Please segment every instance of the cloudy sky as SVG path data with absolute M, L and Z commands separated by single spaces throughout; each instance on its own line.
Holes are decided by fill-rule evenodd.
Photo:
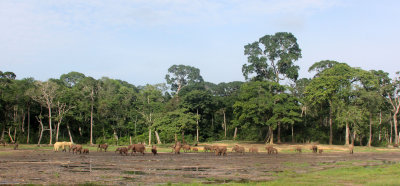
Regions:
M 360 67 L 366 70 L 379 69 L 389 72 L 391 77 L 400 69 L 400 10 L 400 1 L 394 0 L 221 0 L 45 0 L 0 0 L 0 71 L 14 71 L 18 79 L 32 77 L 38 80 L 46 80 L 50 78 L 58 78 L 63 74 L 73 71 L 77 71 L 96 78 L 107 77 L 124 80 L 136 85 L 162 83 L 169 67 L 175 64 L 189 65 L 199 68 L 204 79 L 214 83 L 237 81 L 245 81 L 240 69 L 247 59 L 243 54 L 244 45 L 255 41 L 265 35 L 271 35 L 277 32 L 291 32 L 297 37 L 303 56 L 297 63 L 301 68 L 300 77 L 312 77 L 306 70 L 315 62 L 326 59 L 345 62 L 354 67 Z

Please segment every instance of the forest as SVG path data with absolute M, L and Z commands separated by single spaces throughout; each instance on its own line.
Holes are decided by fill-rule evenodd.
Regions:
M 308 68 L 309 72 L 315 74 L 312 78 L 299 78 L 299 66 L 296 62 L 302 57 L 301 49 L 294 34 L 286 32 L 279 32 L 272 35 L 266 35 L 255 41 L 244 46 L 244 54 L 247 58 L 243 65 L 242 70 L 245 81 L 225 82 L 217 84 L 204 81 L 199 68 L 186 65 L 173 65 L 166 71 L 164 83 L 141 86 L 136 86 L 122 80 L 104 77 L 96 79 L 79 72 L 70 72 L 59 77 L 41 81 L 30 78 L 17 79 L 17 73 L 0 71 L 0 120 L 1 140 L 8 143 L 53 144 L 58 141 L 70 141 L 83 144 L 98 144 L 102 143 L 115 144 L 141 143 L 151 144 L 172 143 L 177 140 L 193 143 L 223 140 L 255 141 L 262 143 L 297 143 L 318 142 L 324 144 L 349 144 L 375 146 L 397 145 L 399 141 L 399 132 L 397 127 L 400 104 L 400 84 L 399 71 L 392 80 L 387 72 L 380 70 L 366 70 L 350 66 L 344 62 L 329 60 L 318 61 Z

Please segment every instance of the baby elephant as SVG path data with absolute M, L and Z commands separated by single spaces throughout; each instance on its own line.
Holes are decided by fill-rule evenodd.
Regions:
M 323 150 L 324 149 L 320 149 L 318 150 L 320 155 L 321 153 L 322 155 Z
M 303 152 L 302 151 L 302 148 L 300 147 L 296 147 L 295 151 L 299 153 Z
M 250 147 L 249 150 L 249 152 L 256 153 L 258 153 L 258 148 L 256 147 Z
M 156 146 L 152 146 L 151 152 L 152 150 L 153 155 L 159 155 L 157 154 L 157 150 Z
M 83 154 L 89 154 L 89 149 L 83 149 Z
M 120 147 L 119 149 L 118 147 L 118 150 L 120 154 L 121 155 L 125 154 L 127 157 L 128 153 L 128 148 L 124 147 Z

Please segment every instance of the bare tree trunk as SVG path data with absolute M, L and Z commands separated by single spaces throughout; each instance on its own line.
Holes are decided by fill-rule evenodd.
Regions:
M 162 144 L 162 143 L 159 136 L 157 131 L 155 129 L 156 140 L 157 138 L 157 144 Z
M 295 143 L 294 132 L 294 127 L 292 123 L 291 127 L 292 139 L 292 143 Z
M 397 114 L 396 112 L 393 116 L 393 123 L 394 127 L 395 139 L 395 144 L 398 144 L 398 140 L 397 125 Z
M 69 125 L 67 122 L 67 128 L 70 140 L 70 142 L 74 143 L 73 142 L 73 140 L 72 136 Z
M 52 130 L 51 115 L 52 117 L 51 110 L 51 105 L 48 105 L 48 109 L 49 113 L 48 112 L 49 118 L 49 129 L 50 137 L 49 144 L 52 144 Z
M 25 114 L 24 110 L 22 110 L 22 122 L 21 129 L 22 133 L 25 133 L 25 124 L 26 112 Z
M 14 144 L 16 141 L 16 135 L 17 127 L 15 127 L 14 130 Z
M 94 96 L 94 91 L 92 87 L 91 96 L 91 111 L 90 126 L 90 144 L 93 145 L 93 112 Z
M 197 110 L 197 119 L 196 123 L 197 121 L 196 132 L 196 140 L 198 144 L 199 141 L 199 119 L 198 108 Z
M 269 142 L 271 145 L 274 144 L 273 139 L 273 131 L 271 126 L 269 126 L 269 132 L 270 138 L 270 142 Z
M 349 126 L 347 120 L 346 122 L 346 126 L 345 141 L 345 145 L 349 145 L 349 139 L 350 131 Z
M 114 133 L 114 135 L 113 133 L 115 140 L 116 138 L 116 145 L 118 145 L 119 139 L 117 133 L 115 129 L 113 129 Z
M 12 128 L 11 126 L 8 130 L 8 133 L 11 143 L 14 143 L 14 140 L 11 135 L 11 128 Z
M 130 135 L 130 145 L 132 145 L 132 137 Z
M 372 118 L 372 113 L 370 113 L 369 118 L 369 130 L 370 128 L 369 132 L 369 136 L 368 147 L 371 147 L 372 139 L 372 121 L 373 123 Z
M 352 137 L 352 143 L 351 143 L 354 147 L 354 143 L 356 136 L 356 131 L 354 129 Z
M 177 143 L 178 139 L 177 138 L 177 134 L 175 132 L 175 145 Z
M 234 134 L 234 140 L 236 140 L 237 134 L 237 127 L 235 127 Z
M 392 135 L 393 131 L 393 124 L 391 120 L 390 121 L 390 128 L 391 126 L 390 131 L 390 138 L 389 141 L 391 145 L 392 143 L 392 139 L 393 139 Z
M 41 117 L 40 119 L 41 115 L 39 118 L 37 116 L 36 118 L 38 121 L 41 127 L 40 134 L 38 142 L 38 145 L 40 145 L 43 134 L 44 128 L 43 123 Z
M 379 137 L 378 138 L 380 139 L 378 139 L 380 143 L 382 139 L 381 134 L 382 136 L 382 130 L 381 126 L 382 122 L 382 111 L 380 111 L 379 122 Z
M 27 144 L 29 144 L 30 132 L 30 106 L 28 106 L 28 124 L 27 139 Z
M 277 138 L 277 143 L 281 143 L 280 136 L 280 122 L 278 122 L 277 127 L 278 125 Z
M 226 115 L 225 110 L 223 110 L 224 122 L 225 136 L 224 134 L 226 140 L 227 134 L 227 128 L 226 119 Z
M 151 128 L 149 126 L 149 139 L 148 144 L 151 145 Z
M 329 120 L 330 132 L 329 145 L 332 145 L 333 140 L 333 136 L 332 121 L 332 104 L 331 102 L 333 101 L 328 102 L 330 103 L 329 106 L 330 104 L 329 116 Z

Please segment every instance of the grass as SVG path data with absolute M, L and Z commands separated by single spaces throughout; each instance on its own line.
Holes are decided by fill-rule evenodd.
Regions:
M 365 166 L 354 166 L 334 168 L 329 169 L 316 172 L 307 173 L 303 173 L 299 174 L 292 171 L 284 171 L 275 175 L 279 178 L 273 181 L 263 182 L 234 183 L 234 181 L 223 185 L 232 185 L 236 186 L 249 185 L 265 186 L 286 185 L 355 185 L 400 185 L 400 180 L 397 175 L 400 175 L 400 164 L 393 165 Z M 204 185 L 201 183 L 192 183 L 190 184 L 171 184 L 174 185 Z M 206 181 L 213 181 L 216 179 L 206 179 Z M 213 184 L 206 184 L 209 185 L 220 185 L 217 183 Z

